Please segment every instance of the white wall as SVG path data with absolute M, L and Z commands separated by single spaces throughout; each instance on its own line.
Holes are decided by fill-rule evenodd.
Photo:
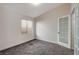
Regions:
M 33 19 L 22 15 L 19 13 L 17 13 L 16 8 L 11 7 L 13 6 L 8 5 L 2 6 L 4 5 L 0 5 L 0 50 L 1 50 L 14 46 L 28 41 L 33 39 L 34 37 L 33 32 L 33 28 L 26 34 L 22 34 L 20 29 L 21 27 L 20 26 L 21 24 L 20 23 L 21 19 L 31 20 L 32 22 Z
M 57 35 L 58 21 L 58 17 L 63 16 L 70 14 L 70 4 L 66 4 L 62 5 L 44 14 L 36 18 L 37 22 L 36 25 L 36 30 L 37 38 L 41 40 L 47 41 L 55 43 L 57 43 Z

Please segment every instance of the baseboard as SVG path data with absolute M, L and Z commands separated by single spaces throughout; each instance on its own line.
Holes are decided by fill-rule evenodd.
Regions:
M 10 47 L 2 49 L 1 51 L 0 49 L 0 52 L 11 48 L 18 46 L 25 43 L 28 43 L 37 39 L 33 39 L 31 40 L 30 40 L 26 42 L 21 43 Z
M 42 39 L 37 37 L 36 39 L 44 41 L 51 43 L 58 44 L 58 43 L 54 41 L 50 41 Z

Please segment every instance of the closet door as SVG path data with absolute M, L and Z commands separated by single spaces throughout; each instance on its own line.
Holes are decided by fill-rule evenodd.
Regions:
M 70 18 L 68 14 L 67 16 L 59 17 L 58 21 L 59 19 L 58 24 L 58 43 L 63 46 L 69 48 L 70 48 Z

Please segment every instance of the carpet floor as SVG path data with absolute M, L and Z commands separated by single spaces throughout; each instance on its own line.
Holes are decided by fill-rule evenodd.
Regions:
M 5 50 L 1 51 L 0 50 L 0 55 L 73 55 L 74 53 L 74 51 L 70 49 L 64 47 L 57 44 L 47 42 L 39 40 L 35 40 L 25 43 L 19 45 Z

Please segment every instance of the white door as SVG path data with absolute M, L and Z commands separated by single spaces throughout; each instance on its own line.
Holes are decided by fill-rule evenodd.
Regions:
M 58 43 L 63 46 L 69 48 L 70 48 L 70 16 L 68 14 L 67 16 L 59 17 L 58 20 Z

